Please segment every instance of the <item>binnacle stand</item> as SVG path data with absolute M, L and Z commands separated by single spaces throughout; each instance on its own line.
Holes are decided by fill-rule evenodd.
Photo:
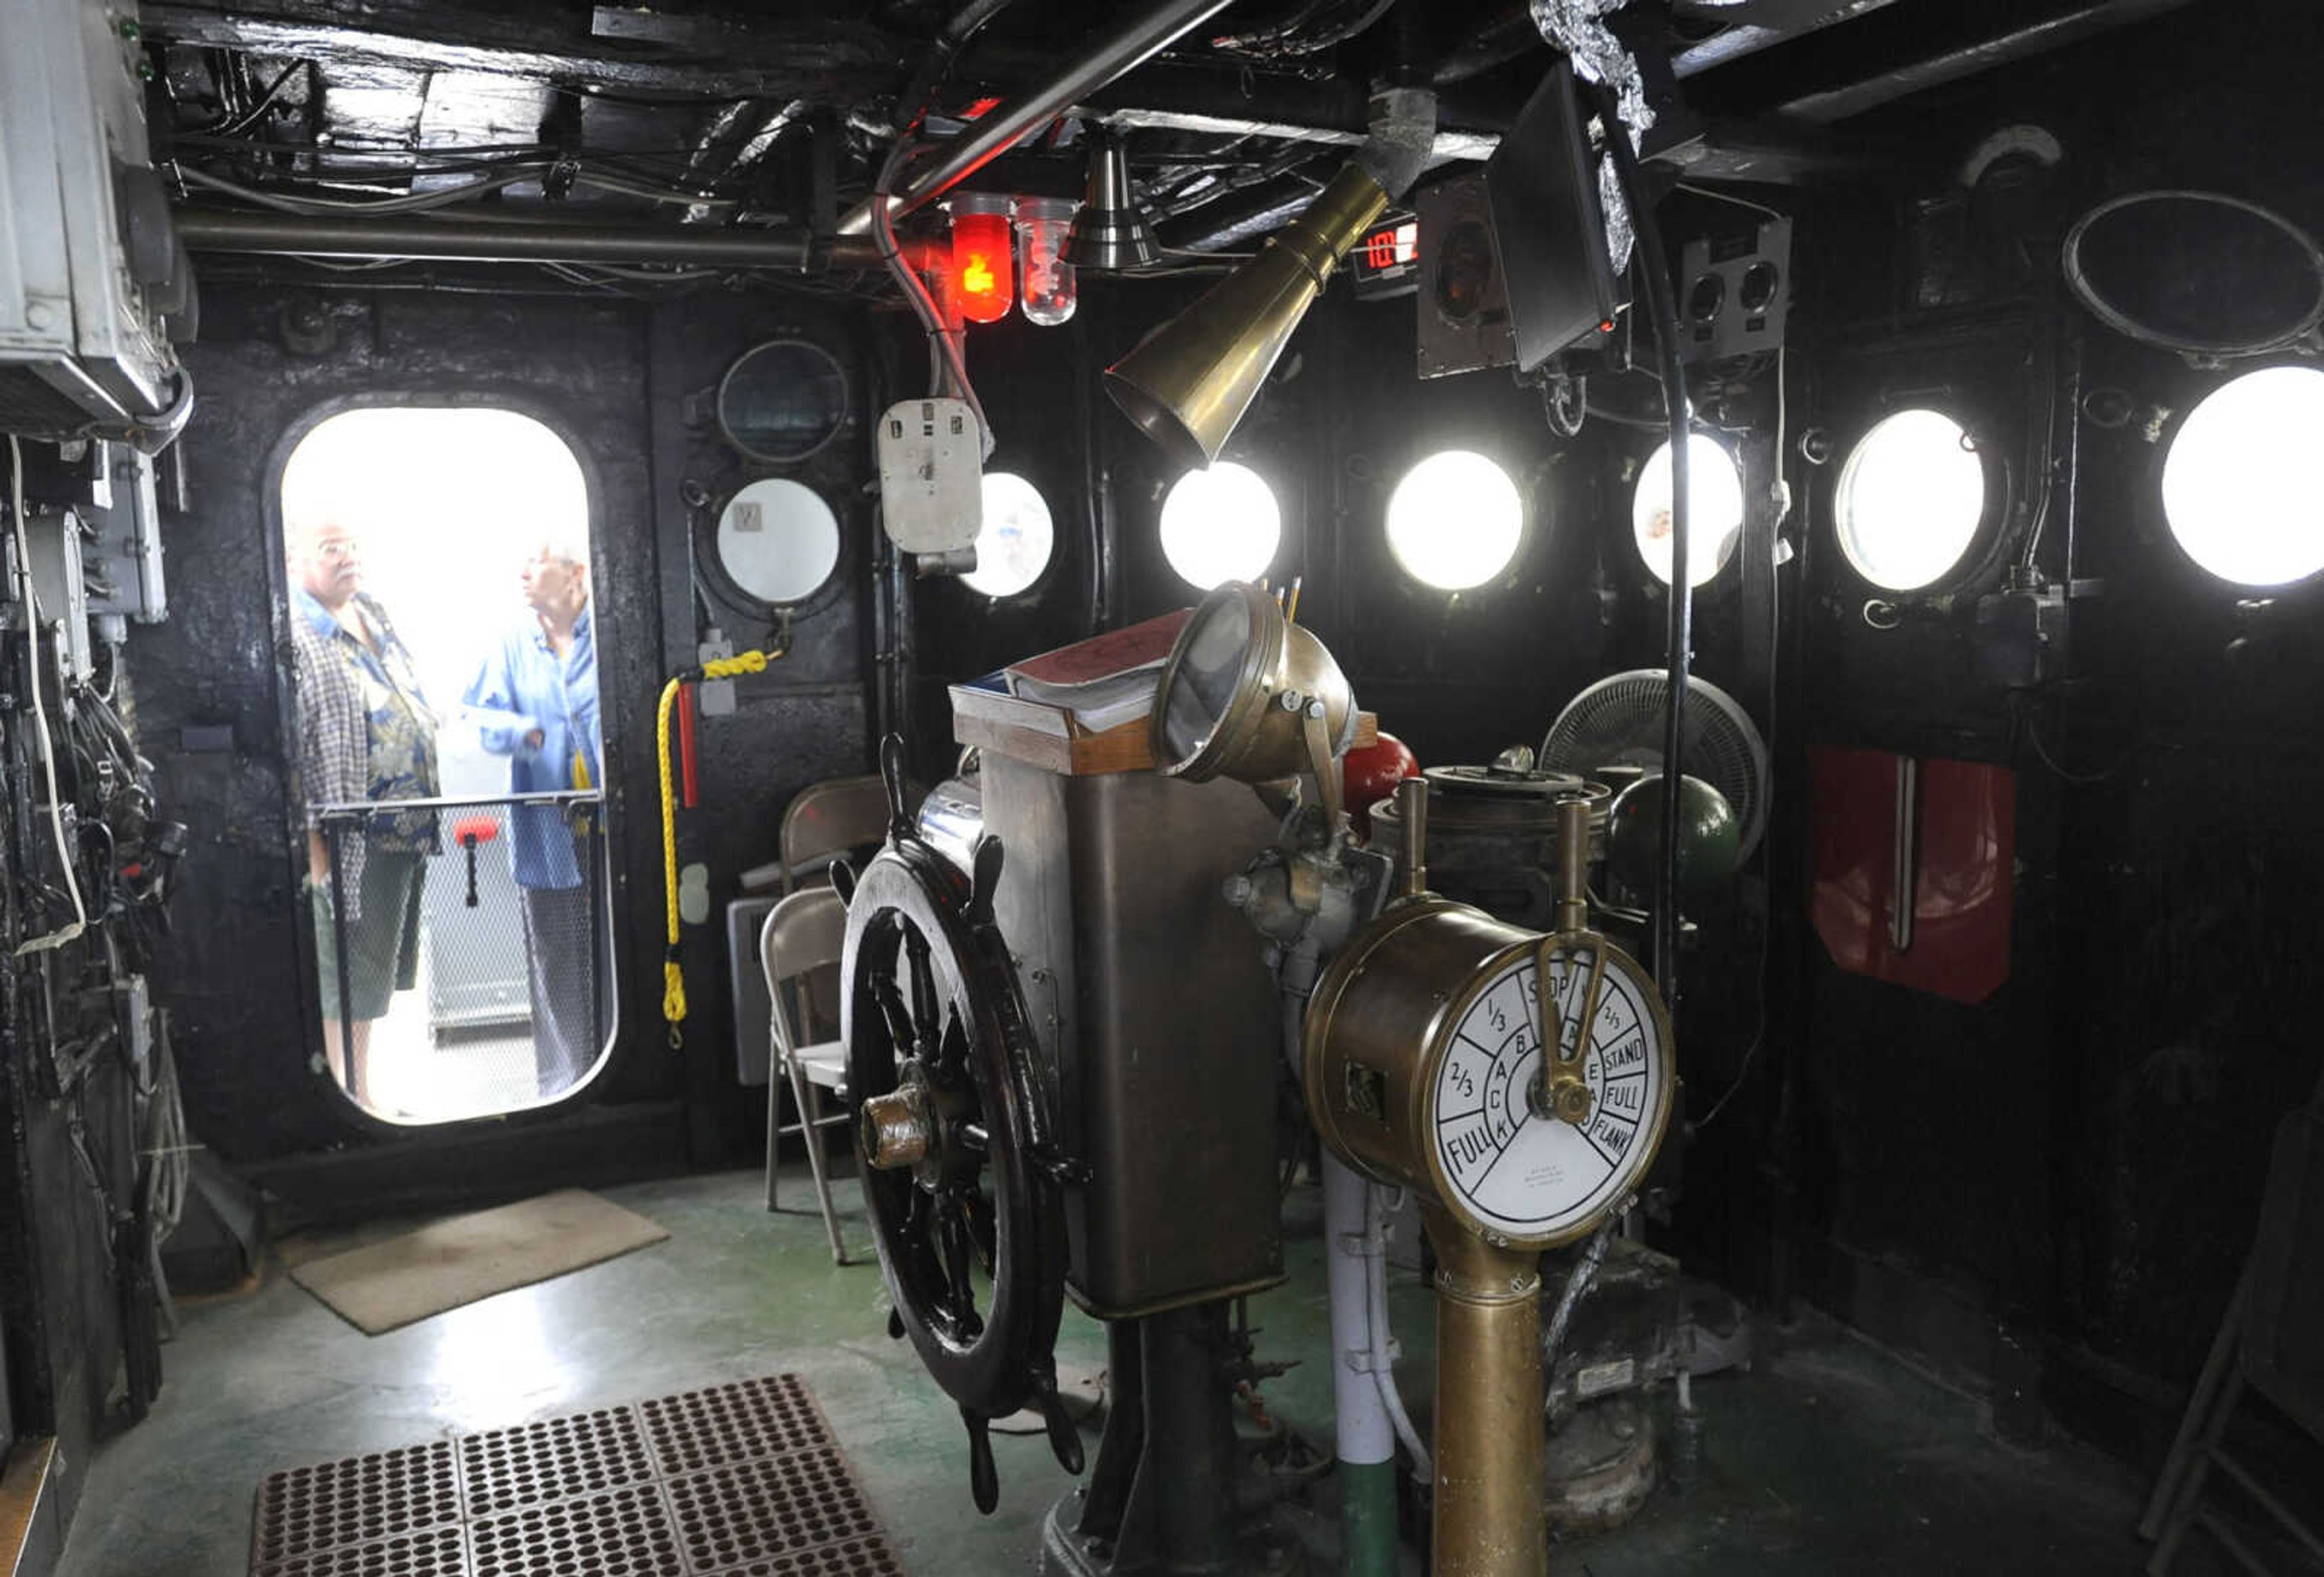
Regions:
M 1054 1505 L 1044 1522 L 1040 1568 L 1043 1577 L 1291 1577 L 1310 1571 L 1303 1544 L 1277 1513 L 1277 1487 L 1246 1467 L 1233 1422 L 1233 1395 L 1250 1361 L 1244 1344 L 1228 1326 L 1228 1302 L 1211 1302 L 1109 1323 L 1110 1405 L 1093 1471 L 1086 1487 L 1071 1490 Z

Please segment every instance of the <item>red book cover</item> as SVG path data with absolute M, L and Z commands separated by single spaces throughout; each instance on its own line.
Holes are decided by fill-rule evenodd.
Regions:
M 1041 691 L 1049 692 L 1092 685 L 1162 666 L 1194 610 L 1183 609 L 1019 661 L 1008 668 L 1012 678 L 1029 681 Z

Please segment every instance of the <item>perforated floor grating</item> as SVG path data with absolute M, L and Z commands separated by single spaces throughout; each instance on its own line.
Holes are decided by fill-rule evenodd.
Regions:
M 270 1474 L 255 1497 L 250 1577 L 902 1577 L 898 1563 L 816 1406 L 796 1376 L 777 1375 Z

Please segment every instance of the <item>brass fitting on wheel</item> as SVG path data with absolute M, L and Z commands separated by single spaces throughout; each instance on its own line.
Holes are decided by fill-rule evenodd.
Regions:
M 872 1167 L 885 1171 L 915 1168 L 929 1156 L 935 1126 L 924 1085 L 913 1081 L 891 1093 L 864 1100 L 858 1117 L 862 1152 Z

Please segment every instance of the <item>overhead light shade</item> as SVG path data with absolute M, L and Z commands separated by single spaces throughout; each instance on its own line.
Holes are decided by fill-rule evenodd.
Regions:
M 1159 256 L 1158 247 L 1145 217 L 1136 205 L 1123 143 L 1101 126 L 1091 133 L 1088 177 L 1084 201 L 1073 222 L 1062 253 L 1062 261 L 1079 272 L 1109 272 L 1148 266 Z
M 1157 328 L 1106 374 L 1107 390 L 1119 407 L 1182 468 L 1199 467 L 1215 460 L 1333 269 L 1386 208 L 1388 193 L 1370 173 L 1353 164 L 1343 169 L 1305 210 L 1269 238 L 1257 256 L 1226 277 L 1171 321 Z
M 1161 675 L 1153 717 L 1153 748 L 1159 771 L 1199 782 L 1222 776 L 1249 785 L 1277 781 L 1306 771 L 1315 779 L 1321 801 L 1336 818 L 1342 785 L 1333 763 L 1353 744 L 1358 716 L 1350 686 L 1330 652 L 1305 628 L 1289 623 L 1272 595 L 1245 582 L 1231 582 L 1217 588 L 1203 602 L 1180 634 Z

